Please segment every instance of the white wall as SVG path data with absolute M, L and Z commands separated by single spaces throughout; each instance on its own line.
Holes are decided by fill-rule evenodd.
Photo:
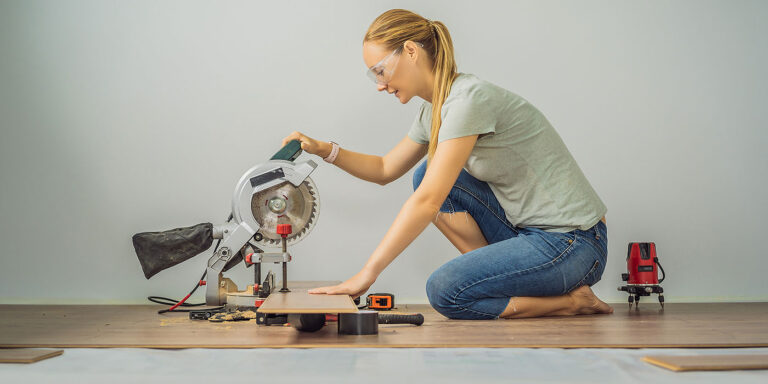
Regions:
M 149 293 L 180 298 L 200 275 L 208 255 L 202 255 L 145 281 L 130 242 L 134 233 L 186 226 L 206 221 L 220 223 L 227 217 L 234 183 L 246 169 L 269 158 L 293 129 L 365 153 L 384 155 L 406 134 L 421 99 L 402 105 L 391 95 L 378 93 L 364 74 L 360 40 L 372 19 L 389 8 L 405 8 L 446 23 L 454 39 L 460 71 L 472 73 L 524 96 L 541 110 L 553 124 L 608 207 L 609 261 L 604 276 L 594 289 L 605 301 L 625 303 L 627 295 L 617 291 L 629 241 L 655 241 L 668 278 L 664 283 L 667 302 L 768 300 L 762 234 L 766 205 L 768 54 L 768 3 L 757 1 L 482 1 L 447 3 L 442 1 L 230 2 L 174 1 L 0 1 L 0 255 L 0 303 L 141 303 Z M 292 247 L 291 280 L 344 280 L 356 273 L 380 241 L 412 190 L 410 173 L 386 187 L 362 181 L 312 155 L 321 165 L 312 176 L 319 189 L 322 208 L 317 226 L 306 239 Z M 401 302 L 426 302 L 425 280 L 435 268 L 459 254 L 432 224 L 380 277 L 370 291 L 393 291 Z M 251 274 L 239 267 L 233 278 L 244 283 Z

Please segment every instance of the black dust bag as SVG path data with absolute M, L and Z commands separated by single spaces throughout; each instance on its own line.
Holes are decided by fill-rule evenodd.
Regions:
M 135 234 L 132 238 L 134 247 L 145 276 L 147 280 L 159 272 L 176 265 L 193 257 L 210 248 L 213 241 L 213 223 L 202 223 L 193 226 L 180 228 L 159 232 L 144 232 Z

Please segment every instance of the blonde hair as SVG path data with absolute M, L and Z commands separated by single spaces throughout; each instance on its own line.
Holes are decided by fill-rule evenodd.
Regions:
M 374 42 L 381 45 L 390 50 L 402 49 L 404 43 L 409 40 L 423 44 L 423 48 L 428 54 L 432 63 L 432 72 L 435 76 L 432 97 L 432 116 L 427 164 L 431 161 L 437 146 L 437 140 L 441 123 L 441 111 L 443 103 L 448 96 L 453 82 L 457 74 L 453 45 L 447 28 L 441 21 L 432 21 L 410 11 L 402 9 L 391 9 L 378 16 L 372 23 L 365 34 L 363 42 Z

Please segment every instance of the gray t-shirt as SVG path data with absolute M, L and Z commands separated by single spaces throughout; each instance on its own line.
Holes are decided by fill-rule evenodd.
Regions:
M 455 80 L 441 111 L 442 124 L 438 136 L 438 143 L 448 139 L 475 134 L 480 135 L 464 167 L 472 176 L 487 183 L 506 213 L 507 219 L 517 227 L 534 227 L 550 232 L 568 232 L 576 229 L 587 230 L 596 224 L 607 212 L 607 208 L 590 184 L 558 134 L 541 112 L 521 96 L 479 78 L 472 74 L 460 73 Z M 411 139 L 420 144 L 428 144 L 431 122 L 432 104 L 424 101 L 408 134 Z

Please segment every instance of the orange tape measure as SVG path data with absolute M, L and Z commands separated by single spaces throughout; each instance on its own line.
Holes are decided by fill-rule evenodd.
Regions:
M 394 308 L 395 303 L 394 299 L 394 295 L 389 293 L 374 293 L 368 295 L 366 299 L 366 307 L 370 309 L 381 310 L 390 310 Z

